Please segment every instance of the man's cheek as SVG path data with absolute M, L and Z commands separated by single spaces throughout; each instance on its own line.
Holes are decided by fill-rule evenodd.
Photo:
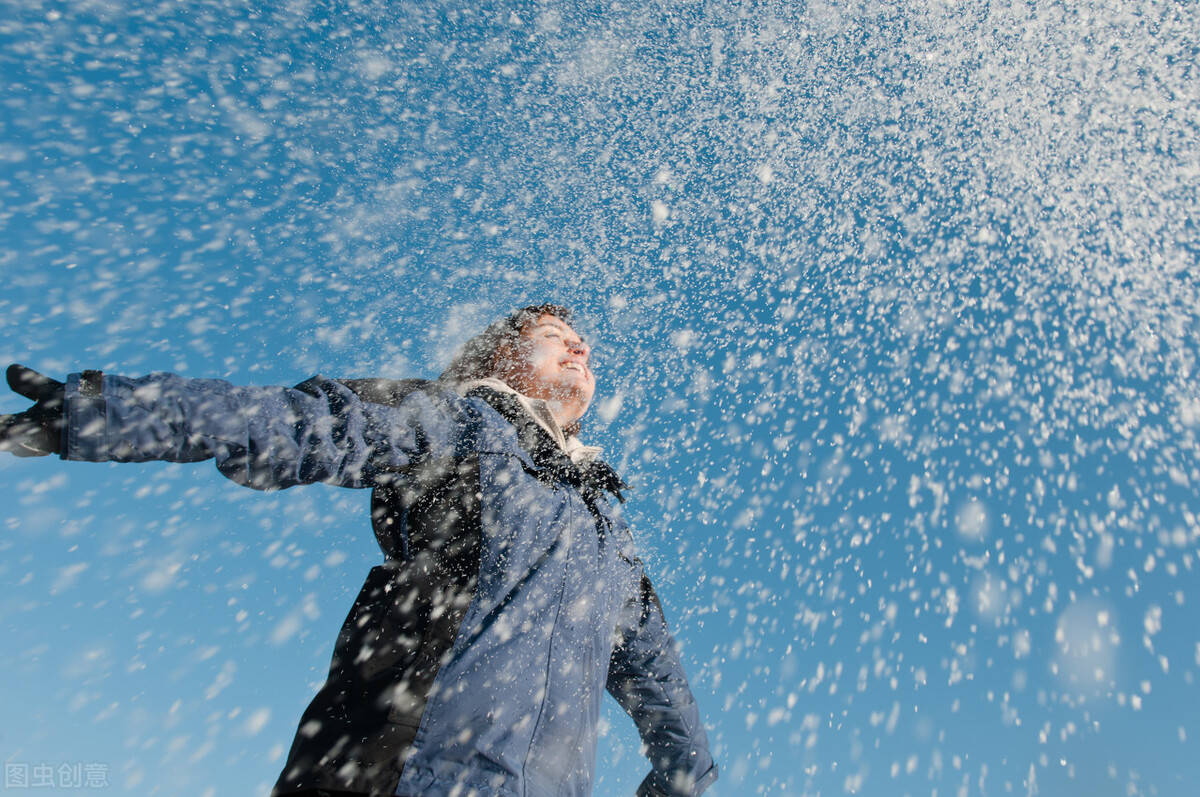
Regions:
M 529 352 L 527 361 L 532 371 L 539 371 L 543 368 L 551 364 L 553 360 L 553 353 L 542 349 L 534 349 Z

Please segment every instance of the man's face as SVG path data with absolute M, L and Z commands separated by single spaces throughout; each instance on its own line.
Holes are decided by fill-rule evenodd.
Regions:
M 546 400 L 555 405 L 560 423 L 567 425 L 582 417 L 589 405 L 595 391 L 595 378 L 588 364 L 590 348 L 564 321 L 552 315 L 543 315 L 523 330 L 516 344 L 502 352 L 501 374 L 503 379 L 516 390 L 528 396 Z

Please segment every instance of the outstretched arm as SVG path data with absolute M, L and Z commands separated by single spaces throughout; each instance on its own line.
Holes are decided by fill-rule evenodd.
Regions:
M 240 387 L 220 380 L 184 378 L 162 373 L 136 378 L 87 372 L 71 375 L 61 389 L 60 446 L 51 452 L 72 460 L 133 462 L 154 460 L 191 462 L 214 458 L 221 473 L 238 483 L 259 489 L 277 489 L 320 481 L 350 487 L 367 487 L 410 464 L 433 446 L 446 445 L 452 429 L 444 410 L 434 406 L 431 397 L 418 391 L 397 408 L 364 402 L 342 383 L 317 377 L 305 383 L 305 390 L 276 387 Z M 30 411 L 10 418 L 4 430 L 23 433 L 31 428 Z M 28 448 L 27 433 L 20 443 Z
M 648 578 L 643 573 L 638 604 L 630 606 L 629 620 L 612 655 L 607 685 L 609 691 L 635 722 L 653 768 L 637 790 L 638 797 L 696 797 L 717 778 L 717 768 L 709 752 L 707 737 L 700 720 L 699 713 L 663 615 L 660 603 Z

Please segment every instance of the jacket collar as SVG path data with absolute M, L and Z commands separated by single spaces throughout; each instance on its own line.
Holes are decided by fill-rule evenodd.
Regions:
M 624 502 L 622 491 L 629 487 L 612 468 L 598 456 L 600 449 L 577 444 L 575 450 L 588 449 L 584 454 L 586 458 L 574 459 L 561 441 L 575 440 L 574 436 L 567 438 L 555 424 L 549 428 L 529 406 L 534 401 L 510 389 L 498 390 L 494 383 L 504 384 L 498 380 L 478 380 L 458 387 L 465 395 L 482 399 L 515 427 L 520 445 L 529 453 L 538 469 L 539 477 L 547 481 L 562 481 L 579 488 L 587 505 L 595 513 L 594 503 L 597 496 L 604 491 L 611 492 L 619 501 Z M 550 430 L 558 429 L 557 440 Z M 543 401 L 542 409 L 549 415 Z
M 601 447 L 585 445 L 576 435 L 566 435 L 560 426 L 544 400 L 533 398 L 520 393 L 501 380 L 494 378 L 485 378 L 457 384 L 456 389 L 460 394 L 466 395 L 477 388 L 488 388 L 502 394 L 514 397 L 523 409 L 576 465 L 584 465 L 600 458 L 603 450 Z

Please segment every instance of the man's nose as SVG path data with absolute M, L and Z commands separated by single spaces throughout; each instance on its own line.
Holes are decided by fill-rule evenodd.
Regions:
M 584 359 L 586 361 L 590 353 L 590 346 L 585 342 L 581 340 L 567 341 L 568 350 L 572 353 L 581 355 Z

